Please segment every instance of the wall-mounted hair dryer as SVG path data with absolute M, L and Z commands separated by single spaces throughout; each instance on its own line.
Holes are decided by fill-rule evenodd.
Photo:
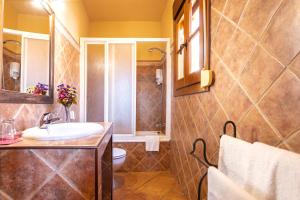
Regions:
M 16 62 L 11 62 L 9 63 L 10 73 L 10 77 L 14 79 L 15 80 L 17 80 L 20 76 L 20 63 Z

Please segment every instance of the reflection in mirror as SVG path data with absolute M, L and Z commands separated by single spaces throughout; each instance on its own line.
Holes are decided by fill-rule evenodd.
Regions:
M 21 37 L 19 36 L 15 36 L 14 38 L 7 34 L 3 34 L 3 64 L 2 79 L 3 83 L 2 85 L 3 89 L 8 90 L 16 91 L 20 91 L 20 78 L 21 58 Z
M 50 25 L 49 14 L 40 3 L 42 1 L 30 0 L 5 0 L 4 7 L 4 18 L 3 41 L 3 59 L 2 82 L 2 89 L 12 91 L 37 95 L 49 95 L 50 60 L 49 61 L 50 49 L 49 37 L 50 29 Z

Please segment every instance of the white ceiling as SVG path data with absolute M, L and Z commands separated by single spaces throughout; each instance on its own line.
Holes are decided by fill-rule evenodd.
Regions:
M 160 21 L 162 14 L 168 0 L 82 0 L 85 7 L 90 20 L 93 21 Z

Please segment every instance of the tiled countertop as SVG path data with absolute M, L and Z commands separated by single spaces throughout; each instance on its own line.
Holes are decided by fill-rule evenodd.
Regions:
M 104 137 L 106 135 L 112 124 L 111 122 L 100 122 L 100 124 L 104 127 L 104 131 L 100 132 L 97 134 L 86 137 L 81 138 L 72 140 L 68 140 L 50 141 L 40 141 L 36 140 L 24 139 L 20 142 L 14 144 L 8 145 L 0 145 L 0 149 L 14 149 L 18 148 L 22 149 L 27 148 L 33 149 L 31 148 L 61 148 L 59 149 L 68 148 L 96 148 L 100 143 Z

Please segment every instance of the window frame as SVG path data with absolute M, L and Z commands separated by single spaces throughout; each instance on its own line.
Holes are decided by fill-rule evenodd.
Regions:
M 175 0 L 173 7 L 174 27 L 174 75 L 173 96 L 179 96 L 197 93 L 202 92 L 209 91 L 209 87 L 201 88 L 200 84 L 201 82 L 201 70 L 205 69 L 209 69 L 210 49 L 210 42 L 209 19 L 210 9 L 209 0 L 199 0 L 199 26 L 194 32 L 190 34 L 191 30 L 191 22 L 193 11 L 192 4 L 192 0 Z M 182 50 L 184 53 L 184 78 L 178 80 L 178 55 L 179 51 L 178 44 L 178 34 L 177 30 L 178 23 L 184 14 L 184 30 L 185 40 L 184 47 Z M 199 33 L 199 61 L 200 67 L 197 71 L 190 73 L 191 69 L 191 42 L 194 37 L 197 37 L 197 33 Z

